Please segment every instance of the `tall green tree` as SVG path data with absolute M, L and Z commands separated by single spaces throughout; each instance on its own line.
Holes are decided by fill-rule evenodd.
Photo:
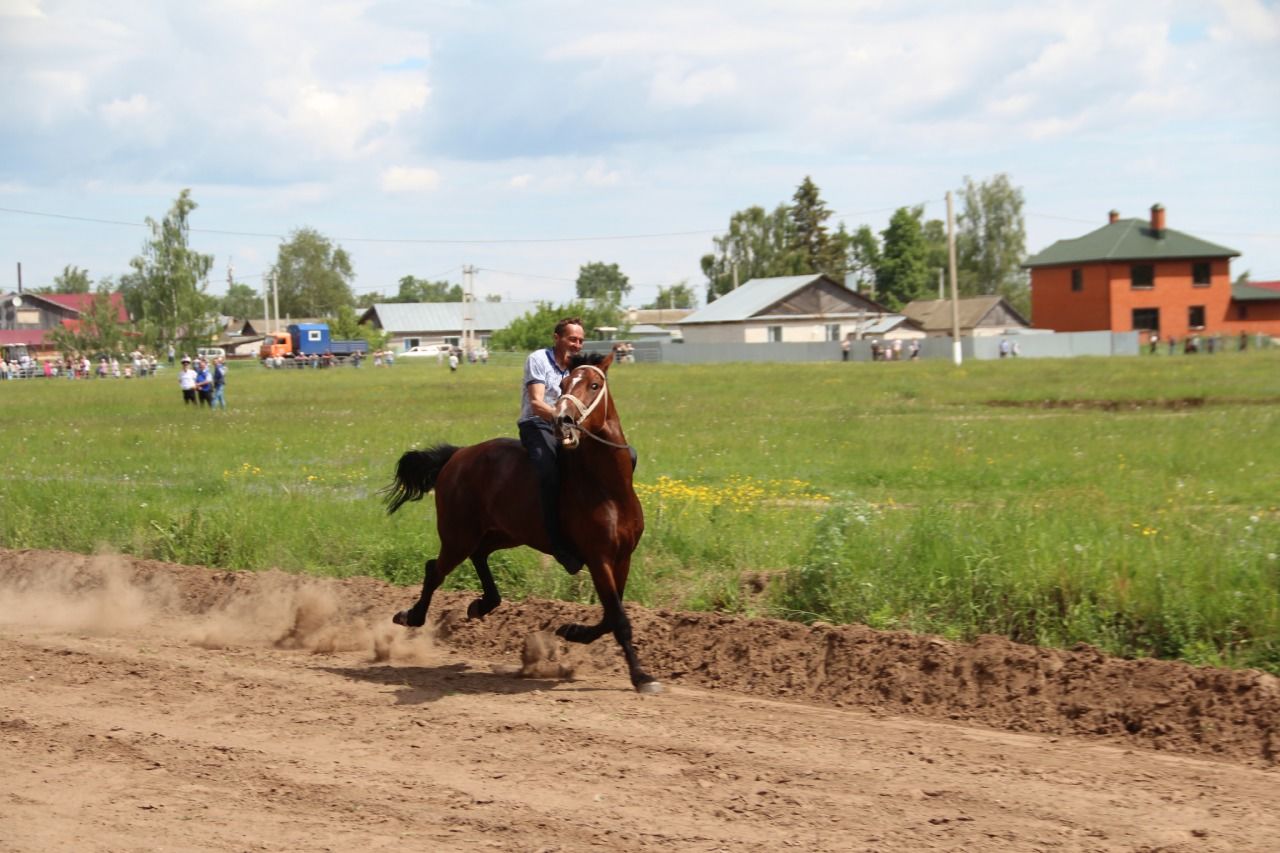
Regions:
M 657 297 L 655 301 L 644 306 L 647 309 L 669 308 L 674 309 L 690 309 L 696 306 L 696 295 L 687 282 L 680 282 L 669 287 L 659 286 Z
M 249 285 L 238 282 L 234 282 L 228 286 L 228 291 L 219 301 L 219 312 L 224 315 L 237 318 L 248 318 L 261 315 L 263 310 L 263 301 L 260 294 Z
M 736 283 L 740 284 L 754 278 L 799 274 L 803 272 L 799 256 L 792 251 L 792 224 L 788 207 L 784 203 L 768 213 L 763 207 L 754 206 L 732 214 L 727 233 L 713 238 L 716 252 L 702 256 L 701 267 L 707 282 L 706 295 L 708 303 L 733 289 Z
M 371 324 L 360 324 L 358 312 L 352 307 L 344 305 L 339 307 L 338 311 L 327 320 L 333 338 L 337 340 L 349 340 L 362 339 L 368 342 L 371 351 L 381 349 L 385 346 L 391 334 L 385 331 L 380 331 Z
M 87 294 L 92 289 L 88 271 L 73 265 L 66 265 L 61 273 L 54 278 L 52 286 L 46 291 L 59 294 Z
M 1015 304 L 1029 302 L 1027 272 L 1020 266 L 1026 255 L 1026 236 L 1023 210 L 1024 202 L 1022 190 L 1013 185 L 1008 175 L 1002 173 L 985 181 L 976 182 L 966 175 L 963 188 L 959 191 L 960 211 L 957 218 L 957 245 L 958 281 L 961 292 L 968 295 L 1002 295 Z
M 420 279 L 410 275 L 402 277 L 399 281 L 398 294 L 386 301 L 398 303 L 423 303 L 462 302 L 465 296 L 461 284 L 451 284 L 445 281 L 432 282 L 425 279 Z
M 874 292 L 876 288 L 876 272 L 881 260 L 881 252 L 879 239 L 873 230 L 865 224 L 860 226 L 853 233 L 849 233 L 842 224 L 836 235 L 845 245 L 845 282 L 851 281 L 856 289 L 863 292 Z
M 845 242 L 835 238 L 827 231 L 826 222 L 832 214 L 821 197 L 819 189 L 807 175 L 794 193 L 789 213 L 791 225 L 789 250 L 799 257 L 790 263 L 800 267 L 802 272 L 826 274 L 838 281 L 844 281 L 845 263 Z
M 142 334 L 144 343 L 161 349 L 172 343 L 183 351 L 194 352 L 197 347 L 206 345 L 217 328 L 214 316 L 216 301 L 206 293 L 208 276 L 213 264 L 213 256 L 200 253 L 189 247 L 189 216 L 198 207 L 187 189 L 183 189 L 164 219 L 158 222 L 148 217 L 146 221 L 152 235 L 143 247 L 143 253 L 130 260 L 131 271 L 121 277 L 121 287 L 128 310 Z
M 296 317 L 320 317 L 334 314 L 340 306 L 354 304 L 351 286 L 355 276 L 350 258 L 346 251 L 312 228 L 303 228 L 293 231 L 289 240 L 279 246 L 277 260 L 269 273 L 275 277 L 281 315 Z
M 620 305 L 623 300 L 633 289 L 628 277 L 622 273 L 617 264 L 605 264 L 601 262 L 591 262 L 581 266 L 576 283 L 576 292 L 579 299 L 592 299 L 613 302 Z
M 931 285 L 936 292 L 936 270 L 930 267 L 931 251 L 923 223 L 923 207 L 903 207 L 894 212 L 887 228 L 882 232 L 882 254 L 876 271 L 877 301 L 895 310 L 915 299 L 930 298 Z
M 490 340 L 491 350 L 531 351 L 552 345 L 554 329 L 559 320 L 568 317 L 580 317 L 587 339 L 592 339 L 594 330 L 609 327 L 625 329 L 623 312 L 614 304 L 603 301 L 577 302 L 556 306 L 548 302 L 539 303 L 537 309 L 516 319 L 505 328 L 494 332 Z

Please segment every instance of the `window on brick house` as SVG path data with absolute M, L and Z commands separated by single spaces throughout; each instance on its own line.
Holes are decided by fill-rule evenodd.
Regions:
M 1071 290 L 1074 292 L 1079 292 L 1083 290 L 1083 273 L 1082 269 L 1077 268 L 1071 270 Z
M 1152 265 L 1148 264 L 1136 264 L 1131 267 L 1131 287 L 1134 289 L 1152 289 L 1154 285 L 1154 269 Z
M 1132 310 L 1132 328 L 1135 330 L 1159 331 L 1159 308 L 1140 308 Z
M 1205 324 L 1205 306 L 1190 306 L 1188 310 L 1188 325 L 1192 328 L 1203 328 Z
M 1247 304 L 1243 303 L 1237 303 L 1238 313 L 1238 319 L 1242 320 L 1247 319 L 1248 312 L 1248 308 Z
M 767 326 L 767 336 L 768 342 L 782 342 L 782 326 Z
M 1207 262 L 1196 262 L 1192 264 L 1192 274 L 1193 286 L 1198 287 L 1207 287 L 1211 285 L 1211 265 Z

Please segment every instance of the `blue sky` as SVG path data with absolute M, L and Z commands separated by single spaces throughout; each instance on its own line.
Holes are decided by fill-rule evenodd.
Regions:
M 568 300 L 582 263 L 617 263 L 634 284 L 633 303 L 652 301 L 659 286 L 686 281 L 702 294 L 699 260 L 738 209 L 785 203 L 807 174 L 846 224 L 883 229 L 894 207 L 925 203 L 929 217 L 944 217 L 943 193 L 1005 171 L 1025 192 L 1029 251 L 1102 225 L 1111 207 L 1134 217 L 1163 202 L 1169 226 L 1240 250 L 1232 271 L 1280 280 L 1280 8 L 1260 0 L 1084 2 L 649 2 L 408 2 L 0 0 L 0 290 L 14 289 L 19 261 L 26 286 L 44 286 L 68 263 L 87 268 L 94 279 L 124 272 L 146 238 L 144 217 L 160 218 L 184 186 L 197 201 L 191 244 L 216 258 L 210 292 L 224 292 L 229 261 L 238 279 L 258 287 L 282 236 L 305 225 L 340 243 L 354 258 L 357 292 L 392 291 L 402 275 L 459 281 L 464 263 L 480 267 L 475 290 L 512 299 Z

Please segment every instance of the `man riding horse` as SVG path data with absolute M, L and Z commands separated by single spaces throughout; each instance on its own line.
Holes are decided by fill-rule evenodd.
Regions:
M 517 423 L 520 440 L 537 475 L 544 524 L 551 543 L 553 556 L 572 575 L 581 570 L 583 562 L 566 540 L 561 526 L 559 509 L 560 475 L 558 457 L 558 443 L 554 432 L 555 404 L 561 393 L 561 382 L 570 374 L 569 359 L 581 350 L 584 342 L 584 332 L 580 318 L 562 318 L 553 329 L 553 346 L 530 353 L 524 367 L 521 414 Z

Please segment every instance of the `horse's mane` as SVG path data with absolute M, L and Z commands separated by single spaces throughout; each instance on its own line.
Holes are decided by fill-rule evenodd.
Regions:
M 607 357 L 607 353 L 595 352 L 580 352 L 571 356 L 569 363 L 569 369 L 572 370 L 584 365 L 597 366 Z

